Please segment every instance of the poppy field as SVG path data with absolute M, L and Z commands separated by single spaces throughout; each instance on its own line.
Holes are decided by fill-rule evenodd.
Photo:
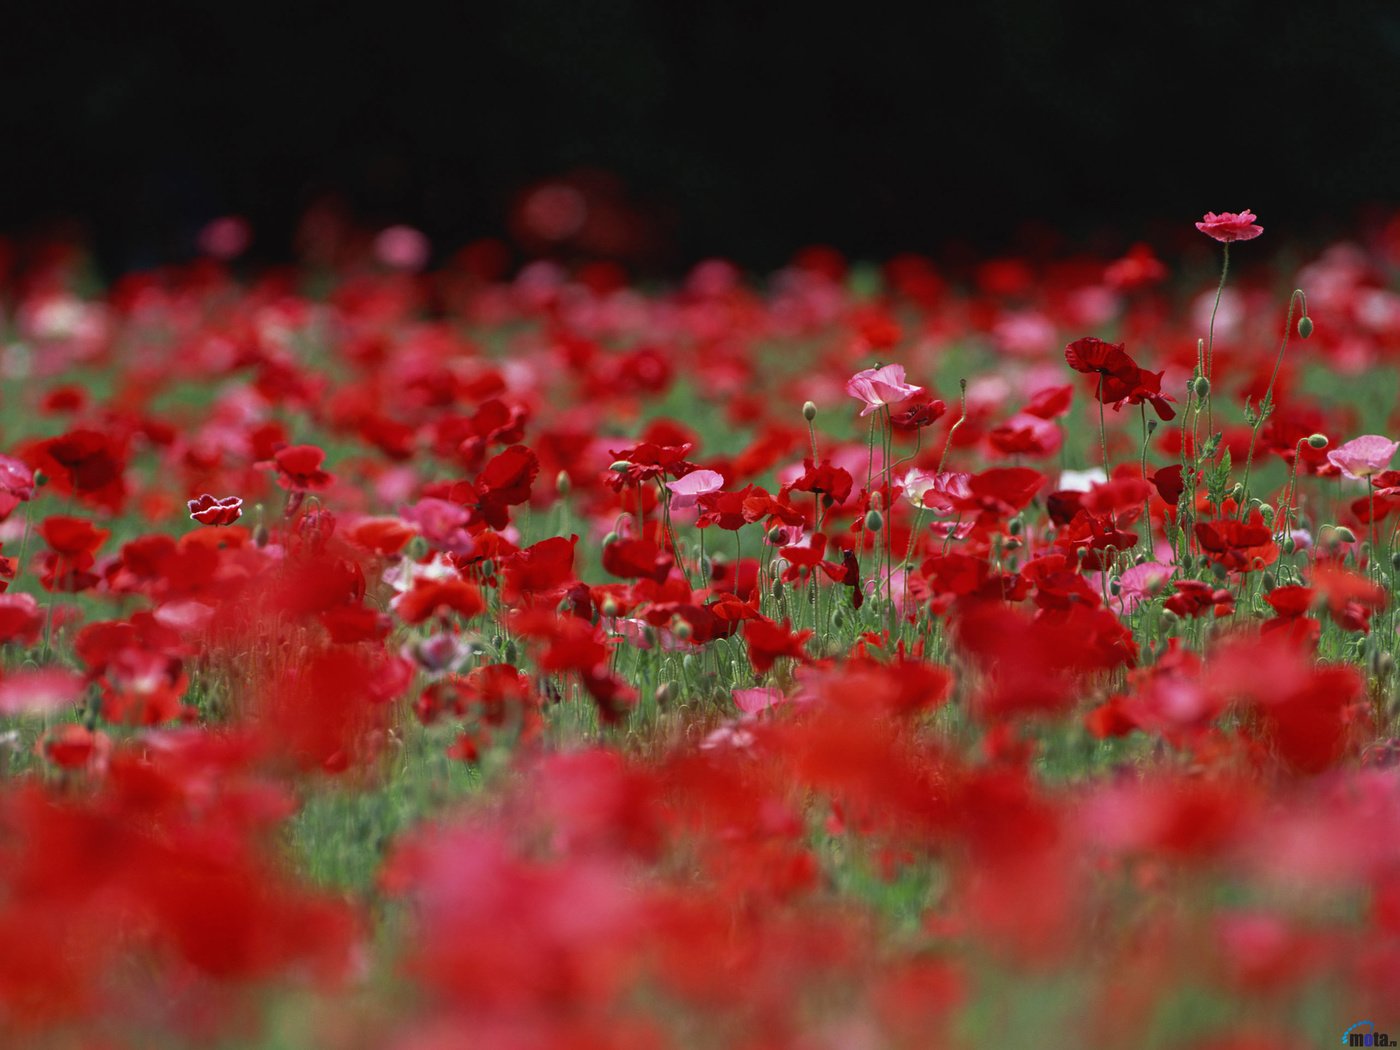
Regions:
M 1007 254 L 946 269 L 914 254 L 866 265 L 814 248 L 761 279 L 709 260 L 672 285 L 637 283 L 615 264 L 514 263 L 486 242 L 433 262 L 421 233 L 397 227 L 289 269 L 242 270 L 236 219 L 207 229 L 202 259 L 98 285 L 77 252 L 54 244 L 0 257 L 0 1046 L 94 1050 L 200 1047 L 339 1050 L 812 1050 L 1003 1046 L 1287 1050 L 1400 1028 L 1400 679 L 1396 667 L 1400 417 L 1400 220 L 1307 246 L 1247 211 L 1183 220 L 1180 239 L 1114 253 Z

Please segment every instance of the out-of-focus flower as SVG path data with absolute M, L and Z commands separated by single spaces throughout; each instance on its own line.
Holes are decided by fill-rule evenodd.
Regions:
M 411 272 L 421 270 L 427 264 L 431 249 L 429 240 L 421 231 L 405 225 L 395 225 L 385 229 L 376 238 L 374 247 L 375 255 L 379 262 L 388 267 Z

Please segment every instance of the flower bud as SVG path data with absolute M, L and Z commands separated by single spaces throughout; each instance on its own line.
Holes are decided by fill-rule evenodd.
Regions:
M 804 419 L 810 423 L 815 419 L 818 411 L 815 403 L 809 400 L 805 402 L 802 408 L 802 412 Z
M 769 529 L 766 535 L 767 542 L 771 545 L 779 545 L 785 537 L 785 533 L 782 526 L 776 525 Z
M 615 599 L 610 595 L 605 597 L 598 607 L 603 616 L 611 618 L 616 617 L 619 611 L 619 607 Z
M 872 532 L 879 532 L 883 527 L 883 517 L 878 510 L 872 509 L 867 514 L 865 518 L 865 527 Z
M 1299 318 L 1297 325 L 1298 336 L 1303 339 L 1309 338 L 1313 332 L 1314 328 L 1314 324 L 1309 316 L 1305 315 Z
M 1272 505 L 1265 503 L 1261 503 L 1259 510 L 1263 524 L 1268 527 L 1272 527 L 1275 520 L 1276 512 Z
M 781 579 L 775 579 L 771 587 L 770 592 L 772 596 L 775 600 L 782 600 L 784 593 L 784 586 Z
M 1192 388 L 1197 398 L 1202 399 L 1206 398 L 1209 394 L 1211 390 L 1211 385 L 1209 379 L 1202 375 L 1195 378 L 1192 384 Z
M 1356 542 L 1356 535 L 1349 527 L 1343 526 L 1335 526 L 1333 533 L 1339 543 L 1352 543 Z
M 609 470 L 616 473 L 625 473 L 631 468 L 632 464 L 626 460 L 617 460 L 610 465 Z
M 571 488 L 571 480 L 569 474 L 564 470 L 560 470 L 557 475 L 555 481 L 555 489 L 557 494 L 562 497 L 569 495 Z
M 616 531 L 610 531 L 603 537 L 602 546 L 605 548 L 619 541 L 620 537 Z
M 1319 433 L 1314 433 L 1306 439 L 1308 445 L 1315 450 L 1320 450 L 1328 446 L 1329 440 L 1326 435 Z
M 674 682 L 664 682 L 656 690 L 654 696 L 658 708 L 664 708 L 670 705 L 676 699 L 677 689 Z

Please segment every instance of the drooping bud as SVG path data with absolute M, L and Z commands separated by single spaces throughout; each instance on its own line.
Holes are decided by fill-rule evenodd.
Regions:
M 1349 527 L 1338 525 L 1333 530 L 1333 534 L 1338 542 L 1345 543 L 1352 543 L 1356 542 L 1356 535 Z
M 1297 330 L 1300 338 L 1305 339 L 1309 338 L 1313 332 L 1314 326 L 1312 319 L 1309 316 L 1305 315 L 1299 318 L 1297 325 Z
M 602 546 L 605 548 L 619 541 L 620 537 L 618 533 L 615 531 L 610 531 L 603 537 Z
M 818 409 L 815 403 L 809 400 L 805 402 L 802 408 L 802 413 L 805 420 L 810 423 L 816 418 Z
M 865 518 L 865 525 L 867 529 L 873 532 L 879 532 L 883 527 L 883 517 L 878 510 L 872 509 L 867 514 Z
M 776 525 L 769 529 L 766 535 L 766 539 L 769 544 L 775 546 L 780 544 L 785 537 L 783 526 Z
M 1308 445 L 1315 450 L 1320 450 L 1328 446 L 1329 440 L 1326 435 L 1319 433 L 1314 433 L 1306 439 Z
M 632 464 L 626 460 L 617 460 L 610 465 L 609 470 L 616 473 L 625 473 L 631 468 Z

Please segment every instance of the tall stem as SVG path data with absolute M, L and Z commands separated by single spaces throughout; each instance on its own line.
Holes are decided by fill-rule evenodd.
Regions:
M 1205 374 L 1208 382 L 1213 382 L 1213 332 L 1216 316 L 1228 274 L 1229 264 L 1229 251 L 1230 245 L 1227 240 L 1224 245 L 1222 272 L 1215 297 L 1210 319 L 1208 331 L 1205 361 Z M 1213 433 L 1213 413 L 1208 399 L 1207 404 L 1207 413 L 1208 433 Z

